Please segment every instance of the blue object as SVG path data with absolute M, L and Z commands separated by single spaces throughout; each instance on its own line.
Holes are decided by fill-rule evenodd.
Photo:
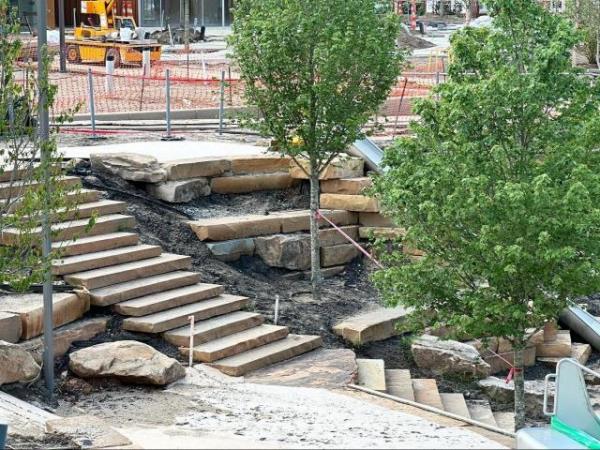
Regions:
M 5 448 L 8 425 L 6 424 L 0 423 L 0 450 L 4 450 Z

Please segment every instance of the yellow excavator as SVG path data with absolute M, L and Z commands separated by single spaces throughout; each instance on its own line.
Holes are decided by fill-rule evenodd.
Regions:
M 83 0 L 81 4 L 81 21 L 80 26 L 76 27 L 74 33 L 74 39 L 66 40 L 67 52 L 67 60 L 71 63 L 102 63 L 109 59 L 113 59 L 115 68 L 125 65 L 138 65 L 142 63 L 142 55 L 144 50 L 149 50 L 151 62 L 160 60 L 161 54 L 161 45 L 155 40 L 144 39 L 144 36 L 137 36 L 142 33 L 138 30 L 134 17 L 128 16 L 119 16 L 115 14 L 117 10 L 117 0 L 93 0 L 89 1 Z

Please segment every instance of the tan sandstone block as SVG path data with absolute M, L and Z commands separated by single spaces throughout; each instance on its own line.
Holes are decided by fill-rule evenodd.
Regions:
M 323 208 L 347 210 L 357 212 L 379 212 L 379 204 L 377 200 L 373 198 L 361 195 L 328 194 L 326 193 L 320 195 L 320 203 Z
M 329 193 L 351 195 L 362 195 L 364 191 L 372 186 L 372 179 L 369 177 L 360 177 L 356 178 L 350 178 L 326 180 L 321 181 L 321 193 Z
M 280 172 L 280 173 L 241 175 L 226 177 L 219 177 L 211 179 L 211 192 L 219 194 L 239 194 L 269 190 L 279 190 L 291 188 L 295 180 L 289 176 L 288 172 Z
M 362 177 L 364 173 L 364 160 L 357 158 L 345 158 L 335 158 L 321 173 L 319 179 L 324 180 L 359 177 Z M 308 179 L 307 173 L 310 173 L 310 165 L 308 160 L 302 159 L 298 161 L 300 163 L 301 167 L 292 161 L 290 164 L 290 174 L 293 178 L 302 179 Z
M 243 155 L 230 157 L 231 167 L 232 174 L 238 175 L 260 173 L 265 173 L 284 172 L 289 170 L 290 162 L 290 158 L 286 156 L 262 154 L 249 156 Z
M 366 227 L 393 227 L 395 226 L 391 220 L 380 213 L 366 212 L 359 212 L 359 225 Z
M 195 158 L 164 162 L 161 165 L 166 172 L 166 177 L 168 181 L 173 181 L 191 178 L 212 177 L 216 177 L 220 176 L 231 168 L 231 163 L 228 159 L 218 158 L 207 157 L 203 158 Z

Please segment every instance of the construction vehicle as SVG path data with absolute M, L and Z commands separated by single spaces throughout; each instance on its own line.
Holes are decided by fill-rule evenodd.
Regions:
M 145 39 L 143 30 L 138 29 L 134 18 L 130 16 L 119 16 L 115 14 L 117 7 L 117 0 L 93 0 L 89 1 L 83 0 L 81 4 L 81 12 L 82 18 L 80 26 L 75 28 L 74 38 L 66 41 L 67 60 L 71 63 L 102 63 L 109 59 L 113 59 L 115 68 L 125 65 L 142 64 L 143 50 L 150 50 L 150 63 L 160 60 L 161 54 L 161 45 L 155 40 Z

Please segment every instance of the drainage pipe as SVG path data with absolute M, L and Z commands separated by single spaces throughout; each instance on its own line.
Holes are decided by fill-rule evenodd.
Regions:
M 352 389 L 360 391 L 383 398 L 411 406 L 456 420 L 488 430 L 496 433 L 505 435 L 513 438 L 517 437 L 515 433 L 487 424 L 468 418 L 463 417 L 440 409 L 391 395 L 353 384 L 349 384 L 348 387 Z

